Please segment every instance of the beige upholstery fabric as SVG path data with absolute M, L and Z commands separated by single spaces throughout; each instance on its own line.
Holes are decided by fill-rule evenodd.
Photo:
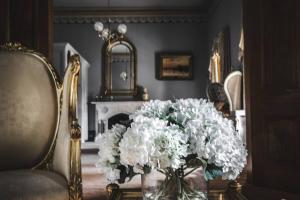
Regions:
M 37 57 L 33 55 L 21 52 L 12 52 L 0 51 L 0 141 L 0 170 L 11 169 L 30 168 L 36 165 L 44 159 L 54 138 L 58 119 L 58 108 L 57 93 L 54 80 L 51 75 L 44 62 Z M 0 187 L 1 192 L 4 189 Z
M 62 100 L 62 107 L 60 123 L 56 142 L 56 146 L 54 154 L 53 163 L 53 169 L 58 172 L 62 174 L 69 180 L 70 178 L 70 133 L 69 112 L 70 101 L 71 73 L 71 69 L 70 65 L 69 65 L 65 73 L 63 85 Z
M 63 177 L 58 174 L 49 171 L 39 170 L 16 170 L 12 171 L 4 171 L 0 172 L 0 199 L 11 200 L 69 200 L 68 192 L 68 188 L 67 181 Z
M 241 97 L 242 91 L 242 73 L 239 71 L 233 71 L 235 72 L 231 72 L 226 78 L 224 84 L 224 89 L 229 102 L 230 107 L 230 111 L 238 110 L 241 109 L 241 105 L 242 95 Z

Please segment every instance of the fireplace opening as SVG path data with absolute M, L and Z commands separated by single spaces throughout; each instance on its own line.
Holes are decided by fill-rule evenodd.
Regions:
M 117 124 L 121 124 L 127 127 L 129 127 L 131 122 L 131 120 L 129 120 L 129 115 L 124 113 L 120 113 L 118 114 L 117 114 L 113 116 L 108 119 L 108 129 L 110 129 L 114 126 L 113 125 Z

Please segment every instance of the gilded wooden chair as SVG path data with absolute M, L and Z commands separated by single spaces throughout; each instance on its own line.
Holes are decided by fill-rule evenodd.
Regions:
M 26 48 L 18 44 L 9 43 L 0 47 L 0 167 L 0 199 L 45 200 L 49 199 L 53 200 L 82 199 L 81 174 L 80 151 L 80 130 L 76 116 L 77 88 L 78 76 L 80 68 L 79 55 L 71 56 L 62 85 L 54 69 L 42 55 Z

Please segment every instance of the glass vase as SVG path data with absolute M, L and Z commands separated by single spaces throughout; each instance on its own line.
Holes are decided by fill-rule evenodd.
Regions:
M 187 169 L 185 170 L 181 169 L 175 170 L 171 169 L 161 170 L 152 170 L 150 173 L 142 175 L 142 186 L 143 200 L 207 200 L 207 184 L 204 178 L 203 172 L 201 168 L 196 168 L 194 169 Z

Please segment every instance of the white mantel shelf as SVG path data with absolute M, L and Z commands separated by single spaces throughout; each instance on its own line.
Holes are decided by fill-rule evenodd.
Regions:
M 117 114 L 123 113 L 126 114 L 130 114 L 134 112 L 134 111 L 138 109 L 143 105 L 144 101 L 99 101 L 97 102 L 91 102 L 91 104 L 95 104 L 96 108 L 96 119 L 97 121 L 102 120 L 107 120 L 111 117 Z

